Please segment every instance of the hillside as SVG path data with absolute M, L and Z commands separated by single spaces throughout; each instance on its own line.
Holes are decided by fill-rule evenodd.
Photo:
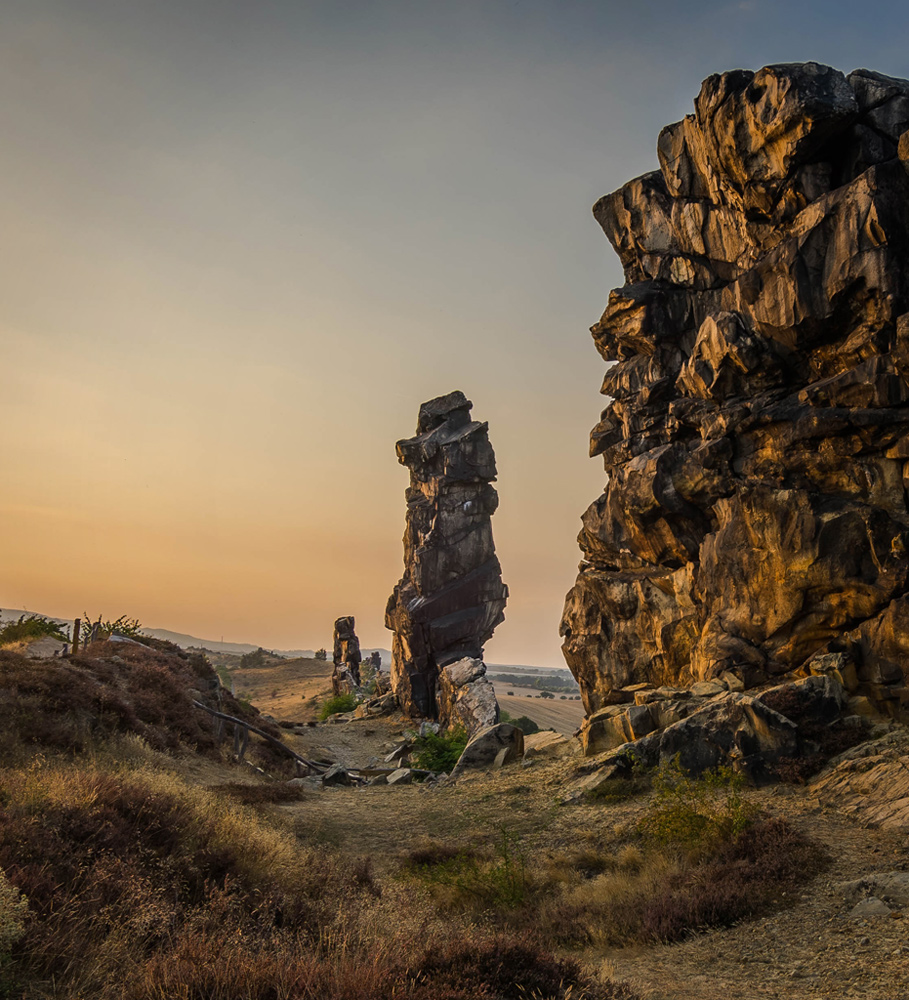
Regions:
M 423 784 L 327 786 L 316 776 L 293 779 L 294 761 L 252 733 L 243 760 L 235 758 L 230 724 L 219 740 L 210 715 L 192 705 L 201 699 L 278 736 L 302 758 L 375 769 L 406 738 L 410 725 L 396 715 L 278 729 L 221 691 L 204 659 L 159 642 L 152 647 L 99 643 L 74 660 L 31 660 L 0 652 L 0 709 L 4 714 L 0 809 L 0 893 L 10 914 L 16 888 L 28 897 L 27 914 L 7 921 L 10 957 L 0 968 L 11 995 L 43 1000 L 64 995 L 137 1000 L 184 995 L 225 1000 L 243 996 L 380 1000 L 392 995 L 459 1000 L 538 998 L 604 1000 L 875 996 L 885 997 L 909 972 L 909 955 L 903 943 L 899 876 L 909 871 L 904 827 L 866 828 L 868 811 L 847 794 L 850 771 L 833 768 L 809 786 L 678 785 L 673 776 L 640 776 L 603 794 L 582 794 L 599 761 L 581 758 L 577 742 L 565 739 L 545 749 L 529 737 L 524 763 Z M 858 760 L 909 762 L 909 741 L 901 728 L 881 727 Z M 875 879 L 887 877 L 886 902 L 870 902 Z

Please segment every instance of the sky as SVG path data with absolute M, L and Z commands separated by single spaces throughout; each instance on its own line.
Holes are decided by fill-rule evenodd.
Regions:
M 0 605 L 65 617 L 127 614 L 149 626 L 279 649 L 329 646 L 334 618 L 353 613 L 362 645 L 390 647 L 384 605 L 401 572 L 407 472 L 395 459 L 394 441 L 413 434 L 420 402 L 457 388 L 467 393 L 497 452 L 500 506 L 492 525 L 511 601 L 485 656 L 489 662 L 560 666 L 558 619 L 577 570 L 580 516 L 606 482 L 600 459 L 588 460 L 588 435 L 606 401 L 598 393 L 604 370 L 588 332 L 622 278 L 617 260 L 589 212 L 596 199 L 655 166 L 658 130 L 689 112 L 703 77 L 728 69 L 809 60 L 909 77 L 909 6 L 893 2 L 645 0 L 411 0 L 0 0 Z

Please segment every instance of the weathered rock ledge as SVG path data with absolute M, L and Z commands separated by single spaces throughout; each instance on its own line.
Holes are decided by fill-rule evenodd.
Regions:
M 601 391 L 612 399 L 591 435 L 591 455 L 603 455 L 609 484 L 583 516 L 581 571 L 566 601 L 561 628 L 565 658 L 579 682 L 589 716 L 619 700 L 621 690 L 639 684 L 685 688 L 716 679 L 744 691 L 785 676 L 834 675 L 855 701 L 849 712 L 872 708 L 899 717 L 906 705 L 909 664 L 909 505 L 909 82 L 860 69 L 846 76 L 829 67 L 807 62 L 725 73 L 705 80 L 691 116 L 662 130 L 657 147 L 660 167 L 598 201 L 593 212 L 623 263 L 627 284 L 611 293 L 606 310 L 592 331 L 598 351 L 610 364 Z

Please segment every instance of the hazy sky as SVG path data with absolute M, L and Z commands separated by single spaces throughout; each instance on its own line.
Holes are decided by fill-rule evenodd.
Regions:
M 689 111 L 703 77 L 725 69 L 813 59 L 847 71 L 860 66 L 909 77 L 909 5 L 894 3 L 787 2 L 463 0 L 324 0 L 0 0 L 0 532 L 0 604 L 70 617 L 82 612 L 137 616 L 147 625 L 275 647 L 329 645 L 334 617 L 354 613 L 363 645 L 391 646 L 383 621 L 385 601 L 402 570 L 405 470 L 396 463 L 394 442 L 413 433 L 419 402 L 459 387 L 472 399 L 498 454 L 500 506 L 492 524 L 511 599 L 487 660 L 560 665 L 558 620 L 578 563 L 579 516 L 604 484 L 603 467 L 587 458 L 587 432 L 599 417 L 603 368 L 587 332 L 621 278 L 616 259 L 589 213 L 595 199 L 654 166 L 657 131 Z

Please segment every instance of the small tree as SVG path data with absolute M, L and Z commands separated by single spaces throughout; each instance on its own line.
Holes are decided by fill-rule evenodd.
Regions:
M 315 651 L 314 659 L 323 661 L 327 660 L 327 651 L 324 647 Z

